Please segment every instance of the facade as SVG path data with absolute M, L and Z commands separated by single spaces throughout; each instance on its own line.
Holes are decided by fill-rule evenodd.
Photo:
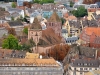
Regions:
M 75 59 L 75 61 L 70 64 L 68 68 L 68 72 L 67 70 L 66 75 L 83 75 L 91 70 L 99 70 L 99 64 L 100 66 L 99 60 L 87 60 L 83 59 L 85 60 L 81 59 Z
M 65 27 L 68 31 L 68 36 L 71 36 L 69 37 L 74 36 L 78 36 L 79 35 L 82 28 L 81 22 L 76 20 L 67 20 L 65 24 Z
M 87 43 L 90 47 L 99 48 L 100 48 L 100 43 L 99 39 L 100 41 L 100 36 L 99 31 L 100 33 L 100 28 L 98 27 L 99 28 L 93 27 L 87 27 L 85 28 L 84 28 L 80 36 L 80 39 L 84 41 L 86 45 Z
M 0 59 L 0 75 L 63 75 L 63 69 L 53 58 L 45 59 L 26 59 L 22 58 L 24 59 L 18 58 L 20 59 L 15 58 L 17 59 L 13 59 L 9 58 L 11 59 Z
M 34 50 L 34 52 L 37 52 L 37 45 L 39 42 L 39 40 L 42 36 L 42 28 L 40 24 L 39 23 L 37 18 L 34 18 L 34 22 L 33 22 L 28 30 L 28 39 L 31 39 L 35 42 L 36 46 Z
M 84 74 L 85 75 L 100 75 L 100 69 L 98 70 L 92 70 Z

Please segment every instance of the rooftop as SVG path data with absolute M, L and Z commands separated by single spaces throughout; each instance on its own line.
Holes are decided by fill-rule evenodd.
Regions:
M 42 35 L 43 39 L 40 39 L 38 45 L 43 46 L 45 46 L 57 44 L 61 43 L 61 37 L 57 36 L 57 34 L 55 34 L 54 30 L 52 28 L 48 28 L 44 30 L 42 30 Z
M 23 23 L 19 21 L 11 21 L 7 23 L 12 27 L 13 26 L 23 26 Z
M 37 18 L 34 18 L 34 22 L 31 24 L 30 29 L 41 29 L 42 31 L 42 28 Z
M 59 17 L 55 11 L 48 20 L 50 22 L 61 22 L 60 18 Z
M 47 67 L 45 66 L 54 67 L 59 67 L 58 63 L 52 58 L 46 59 L 28 59 L 22 58 L 24 59 L 17 58 L 15 59 L 12 58 L 8 59 L 0 59 L 0 66 L 4 66 L 3 64 L 5 63 L 5 67 L 6 66 L 10 64 L 12 66 L 20 66 L 18 65 L 23 66 L 35 66 L 33 67 L 37 66 L 42 67 L 43 66 Z
M 88 36 L 89 35 L 95 34 L 96 36 L 100 36 L 100 27 L 96 28 L 98 27 L 86 27 L 84 30 Z
M 75 60 L 71 65 L 74 67 L 99 67 L 99 66 L 100 62 L 99 64 L 100 61 L 95 59 L 90 60 L 82 59 L 75 59 Z

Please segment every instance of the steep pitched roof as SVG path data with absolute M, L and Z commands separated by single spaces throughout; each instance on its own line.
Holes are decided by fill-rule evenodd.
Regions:
M 37 18 L 34 18 L 34 21 L 30 27 L 32 29 L 41 29 L 42 31 L 42 28 Z
M 84 29 L 87 35 L 90 35 L 95 34 L 96 36 L 100 36 L 100 27 L 96 28 L 97 27 L 88 27 Z
M 59 37 L 57 36 L 52 28 L 48 28 L 44 30 L 42 30 L 42 36 L 43 38 L 39 40 L 39 41 L 38 45 L 41 46 L 46 46 L 56 44 L 60 44 L 61 42 L 61 37 Z
M 7 23 L 10 24 L 8 25 L 12 27 L 13 26 L 23 26 L 23 23 L 20 21 L 11 21 Z
M 48 20 L 50 22 L 61 22 L 60 18 L 59 17 L 55 11 Z

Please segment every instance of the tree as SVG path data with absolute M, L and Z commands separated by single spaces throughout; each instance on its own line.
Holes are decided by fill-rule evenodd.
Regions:
M 33 3 L 37 3 L 41 4 L 48 3 L 54 3 L 54 0 L 33 0 Z
M 70 7 L 73 7 L 74 4 L 71 0 L 70 3 Z
M 67 54 L 70 48 L 70 46 L 66 44 L 64 45 L 57 44 L 59 45 L 55 45 L 51 50 L 50 49 L 48 54 L 50 58 L 51 57 L 52 57 L 56 59 L 57 60 L 62 61 Z
M 61 18 L 62 25 L 67 21 L 63 18 Z
M 24 51 L 32 52 L 30 48 L 31 48 L 30 45 L 24 44 L 21 46 L 21 49 Z
M 3 40 L 2 47 L 3 48 L 10 49 L 14 49 L 18 50 L 20 46 L 18 43 L 18 39 L 14 36 L 11 34 L 10 35 L 9 34 L 7 38 Z
M 31 8 L 31 3 L 26 1 L 24 3 L 23 1 L 23 6 L 25 6 L 29 8 Z
M 27 34 L 28 36 L 28 27 L 26 27 L 23 29 L 23 33 Z
M 30 39 L 28 40 L 23 44 L 22 45 L 21 49 L 25 51 L 27 51 L 32 52 L 31 48 L 37 45 L 35 43 L 32 39 Z
M 14 28 L 9 28 L 8 31 L 9 34 L 16 35 L 16 32 Z
M 15 2 L 12 2 L 11 6 L 13 7 L 11 8 L 16 8 L 16 6 Z
M 89 14 L 87 12 L 87 9 L 84 8 L 86 7 L 81 6 L 76 9 L 78 10 L 74 10 L 73 9 L 72 14 L 78 18 L 83 17 Z
M 12 15 L 11 20 L 12 21 L 14 21 L 14 17 Z

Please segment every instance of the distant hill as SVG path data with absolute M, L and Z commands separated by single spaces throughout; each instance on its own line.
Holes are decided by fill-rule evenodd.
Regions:
M 84 0 L 83 3 L 84 4 L 93 4 L 97 2 L 100 2 L 100 0 Z

